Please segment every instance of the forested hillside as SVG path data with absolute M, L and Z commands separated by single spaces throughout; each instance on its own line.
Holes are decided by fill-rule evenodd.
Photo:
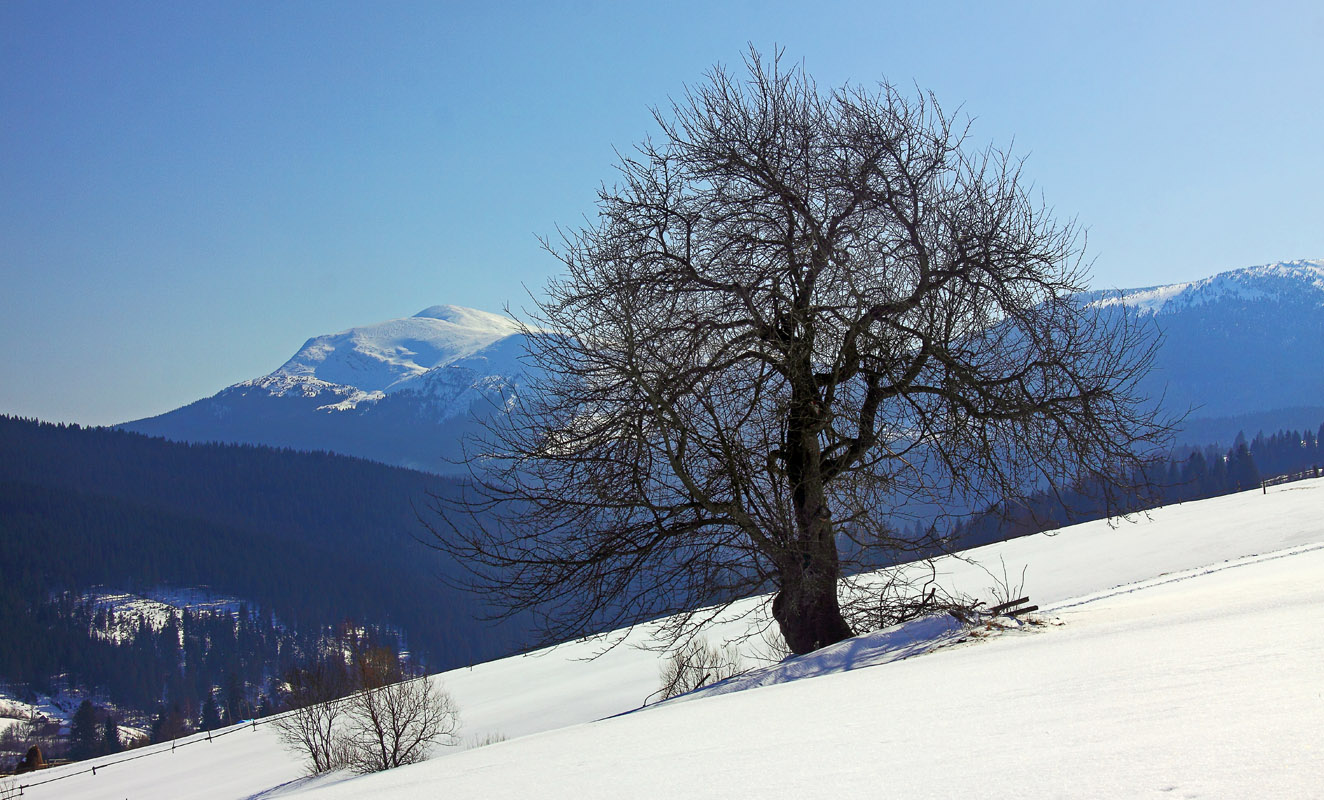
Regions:
M 266 626 L 273 617 L 290 635 L 308 641 L 347 622 L 398 631 L 415 657 L 433 669 L 459 666 L 511 652 L 519 638 L 511 625 L 499 629 L 474 618 L 481 610 L 478 599 L 448 588 L 439 580 L 446 562 L 416 539 L 425 532 L 416 514 L 428 514 L 429 494 L 455 491 L 455 484 L 435 476 L 324 453 L 300 453 L 248 446 L 180 444 L 109 429 L 87 429 L 0 417 L 0 642 L 0 680 L 41 685 L 58 671 L 135 703 L 154 693 L 163 696 L 169 671 L 184 665 L 184 652 L 165 653 L 149 678 L 114 674 L 118 663 L 142 663 L 143 659 L 117 659 L 100 652 L 116 648 L 90 630 L 95 611 L 77 601 L 91 589 L 147 592 L 162 587 L 206 586 L 215 592 L 244 599 L 252 607 L 225 624 L 237 633 L 249 624 Z M 234 663 L 231 654 L 217 653 L 207 658 L 232 666 L 190 679 L 189 695 L 223 684 Z M 253 657 L 231 636 L 243 659 Z M 206 637 L 223 645 L 228 637 Z

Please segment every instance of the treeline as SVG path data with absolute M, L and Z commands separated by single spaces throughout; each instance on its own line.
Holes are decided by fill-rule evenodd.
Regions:
M 279 678 L 299 664 L 323 657 L 344 627 L 306 630 L 286 627 L 267 609 L 251 609 L 244 605 L 233 611 L 160 608 L 156 613 L 118 609 L 94 596 L 80 597 L 65 592 L 36 608 L 31 620 L 47 632 L 47 642 L 66 644 L 53 652 L 45 647 L 5 648 L 23 653 L 6 654 L 6 662 L 31 690 L 52 695 L 62 686 L 82 687 L 98 696 L 111 697 L 121 707 L 149 712 L 174 707 L 193 726 L 204 725 L 211 713 L 217 724 L 261 716 L 270 710 Z M 403 644 L 395 631 L 374 626 L 373 639 L 398 652 Z
M 420 672 L 408 659 L 396 631 L 348 623 L 320 631 L 296 631 L 284 627 L 267 611 L 240 607 L 233 611 L 158 608 L 155 612 L 118 609 L 96 597 L 77 598 L 65 593 L 43 606 L 35 618 L 55 637 L 78 641 L 90 631 L 92 641 L 70 651 L 66 672 L 41 682 L 22 686 L 28 701 L 35 701 L 37 692 L 52 693 L 73 684 L 93 691 L 97 697 L 115 696 L 117 704 L 101 705 L 83 699 L 64 734 L 59 724 L 36 718 L 8 726 L 0 739 L 0 772 L 15 770 L 7 763 L 37 746 L 45 759 L 81 760 L 117 752 L 122 747 L 120 723 L 128 722 L 151 733 L 135 743 L 161 742 L 270 715 L 298 705 L 297 691 L 311 672 L 337 677 L 336 687 L 349 687 L 354 655 L 367 653 L 398 679 Z
M 1324 468 L 1324 424 L 1316 431 L 1286 430 L 1267 436 L 1262 431 L 1250 442 L 1240 433 L 1230 448 L 1215 444 L 1201 448 L 1187 447 L 1178 449 L 1168 459 L 1130 477 L 1126 487 L 1105 502 L 1100 499 L 1103 493 L 1095 487 L 1080 487 L 1075 490 L 1052 494 L 1039 494 L 1016 506 L 993 508 L 952 529 L 951 540 L 953 549 L 963 549 L 1101 518 L 1110 514 L 1128 513 L 1164 505 L 1214 497 L 1257 488 L 1266 479 Z
M 325 453 L 304 453 L 249 446 L 180 444 L 110 429 L 89 429 L 0 416 L 0 642 L 0 680 L 38 685 L 58 674 L 76 675 L 77 685 L 104 687 L 112 701 L 137 709 L 171 694 L 167 681 L 194 683 L 175 692 L 199 709 L 200 685 L 223 686 L 229 673 L 253 686 L 257 660 L 268 675 L 278 673 L 283 663 L 279 641 L 252 635 L 250 626 L 274 616 L 293 637 L 318 634 L 348 619 L 400 632 L 405 646 L 433 671 L 513 653 L 520 636 L 517 626 L 496 627 L 477 619 L 483 609 L 481 598 L 448 588 L 440 578 L 454 568 L 418 541 L 428 535 L 417 517 L 428 512 L 430 495 L 456 491 L 456 484 L 441 477 Z M 233 659 L 246 647 L 256 648 L 249 661 L 173 679 L 169 653 L 146 657 L 148 640 L 159 650 L 165 640 L 157 631 L 131 647 L 107 645 L 81 611 L 66 604 L 94 587 L 143 593 L 161 586 L 205 586 L 252 603 L 256 621 L 234 621 L 235 649 L 228 646 L 231 634 L 204 637 L 222 643 L 215 657 Z M 194 627 L 231 623 L 197 618 Z

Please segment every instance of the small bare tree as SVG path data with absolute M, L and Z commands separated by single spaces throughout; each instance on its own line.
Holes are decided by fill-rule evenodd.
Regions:
M 741 673 L 743 669 L 741 658 L 735 647 L 729 644 L 719 647 L 709 645 L 703 636 L 695 636 L 681 643 L 670 654 L 664 662 L 660 671 L 661 685 L 659 695 L 661 700 L 672 698 L 721 681 Z
M 340 730 L 340 721 L 346 710 L 346 702 L 342 697 L 350 691 L 351 685 L 344 674 L 325 661 L 320 661 L 310 667 L 295 669 L 287 678 L 288 689 L 285 701 L 290 710 L 276 717 L 273 723 L 283 744 L 288 748 L 305 756 L 310 774 L 318 774 L 348 766 L 349 754 Z
M 620 183 L 600 189 L 598 218 L 549 247 L 568 272 L 549 284 L 526 333 L 533 378 L 471 449 L 472 489 L 459 500 L 439 500 L 438 542 L 512 613 L 535 607 L 549 643 L 665 616 L 672 641 L 692 634 L 732 599 L 775 589 L 772 613 L 792 652 L 805 653 L 852 635 L 838 598 L 845 540 L 861 565 L 888 563 L 933 549 L 932 539 L 895 534 L 898 510 L 907 503 L 976 508 L 1042 489 L 1102 493 L 1105 503 L 1165 441 L 1167 426 L 1137 386 L 1151 365 L 1156 335 L 1122 307 L 1084 303 L 1083 252 L 1075 225 L 1057 223 L 1021 182 L 1020 162 L 1003 150 L 969 148 L 966 131 L 928 95 L 908 96 L 889 85 L 821 92 L 804 70 L 750 52 L 745 78 L 715 67 L 701 85 L 655 116 L 661 133 L 620 158 Z
M 376 772 L 418 762 L 426 758 L 435 746 L 457 744 L 460 724 L 458 708 L 448 693 L 427 676 L 362 691 L 348 698 L 347 731 L 351 767 L 360 772 Z
M 285 746 L 306 756 L 311 774 L 348 767 L 365 774 L 423 760 L 436 745 L 456 744 L 459 726 L 458 709 L 448 694 L 426 677 L 408 679 L 398 653 L 390 647 L 374 646 L 367 637 L 353 636 L 348 642 L 348 666 L 336 659 L 320 658 L 311 666 L 294 670 L 287 679 L 287 703 L 292 709 L 276 718 L 274 723 Z

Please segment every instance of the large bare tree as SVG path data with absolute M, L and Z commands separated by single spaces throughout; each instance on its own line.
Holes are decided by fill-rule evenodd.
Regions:
M 978 505 L 1055 487 L 1110 487 L 1140 461 L 1165 431 L 1135 386 L 1152 361 L 1153 337 L 1117 308 L 1092 307 L 1074 298 L 1086 287 L 1079 233 L 1032 199 L 1020 177 L 1020 162 L 1001 150 L 970 148 L 966 132 L 926 94 L 907 95 L 886 84 L 821 92 L 803 69 L 751 51 L 739 76 L 719 66 L 656 117 L 661 133 L 620 158 L 618 183 L 599 192 L 598 217 L 549 246 L 567 272 L 550 283 L 526 332 L 533 379 L 473 450 L 474 482 L 463 502 L 442 504 L 441 542 L 511 609 L 534 608 L 549 639 L 580 635 L 651 616 L 680 612 L 669 633 L 692 631 L 696 613 L 758 590 L 776 589 L 772 612 L 791 650 L 801 654 L 852 635 L 838 602 L 842 538 L 893 552 L 921 546 L 890 522 L 899 505 L 918 501 Z

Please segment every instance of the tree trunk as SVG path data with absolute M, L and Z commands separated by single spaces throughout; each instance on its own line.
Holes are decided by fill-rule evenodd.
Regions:
M 781 588 L 773 604 L 773 614 L 791 651 L 796 654 L 804 654 L 853 636 L 852 632 L 842 617 L 837 596 L 837 574 L 834 545 L 832 567 L 828 571 L 811 556 L 808 564 L 783 569 Z
M 789 420 L 786 444 L 787 472 L 796 525 L 795 540 L 779 559 L 780 590 L 773 604 L 773 614 L 791 651 L 802 655 L 854 635 L 841 615 L 837 594 L 839 559 L 821 470 L 815 409 L 816 396 L 809 390 L 798 394 L 813 400 L 795 404 Z

